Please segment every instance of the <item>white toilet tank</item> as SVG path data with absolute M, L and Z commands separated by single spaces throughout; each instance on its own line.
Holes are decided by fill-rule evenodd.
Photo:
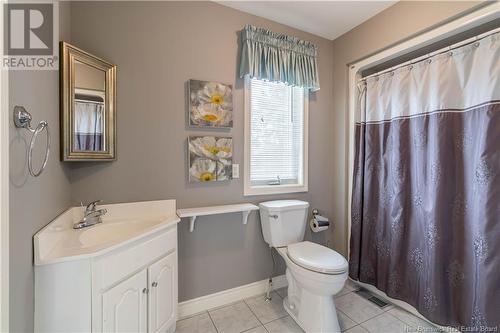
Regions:
M 293 243 L 299 242 L 303 240 L 307 223 L 307 215 L 309 203 L 297 200 L 279 200 L 275 201 L 270 201 L 259 203 L 262 229 L 264 239 L 271 247 L 279 247 L 286 246 Z

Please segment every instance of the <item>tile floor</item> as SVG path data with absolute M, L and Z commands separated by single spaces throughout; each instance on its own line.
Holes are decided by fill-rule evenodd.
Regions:
M 201 313 L 177 322 L 176 333 L 268 333 L 303 332 L 283 308 L 282 300 L 286 295 L 286 287 L 272 292 L 272 302 L 266 302 L 263 295 L 258 296 Z M 335 296 L 337 309 L 337 313 L 342 331 L 346 333 L 390 333 L 427 332 L 439 332 L 440 330 L 427 322 L 397 307 L 390 305 L 382 309 L 354 293 L 355 288 L 349 282 L 340 293 Z

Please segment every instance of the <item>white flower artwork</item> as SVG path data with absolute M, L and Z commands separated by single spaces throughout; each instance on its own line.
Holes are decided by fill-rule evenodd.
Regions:
M 233 116 L 232 86 L 230 85 L 214 82 L 195 80 L 189 80 L 189 125 L 197 127 L 226 128 L 231 128 L 233 124 L 232 114 Z
M 188 140 L 189 168 L 189 182 L 200 182 L 223 181 L 232 179 L 232 138 L 228 137 L 202 136 L 189 136 Z
M 216 162 L 210 159 L 196 158 L 190 167 L 190 177 L 194 178 L 199 182 L 206 182 L 215 181 L 217 176 L 216 169 Z

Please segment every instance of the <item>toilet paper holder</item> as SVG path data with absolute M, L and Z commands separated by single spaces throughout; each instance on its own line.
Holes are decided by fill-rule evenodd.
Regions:
M 310 221 L 310 227 L 313 232 L 318 232 L 323 231 L 329 228 L 330 224 L 329 219 L 319 214 L 319 210 L 317 209 L 313 209 L 312 212 L 312 218 Z

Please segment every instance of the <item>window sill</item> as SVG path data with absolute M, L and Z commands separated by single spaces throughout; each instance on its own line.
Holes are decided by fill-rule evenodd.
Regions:
M 292 185 L 273 185 L 253 186 L 249 187 L 245 186 L 244 191 L 244 196 L 268 195 L 280 194 L 295 193 L 304 192 L 308 192 L 308 185 L 298 185 L 294 184 Z

